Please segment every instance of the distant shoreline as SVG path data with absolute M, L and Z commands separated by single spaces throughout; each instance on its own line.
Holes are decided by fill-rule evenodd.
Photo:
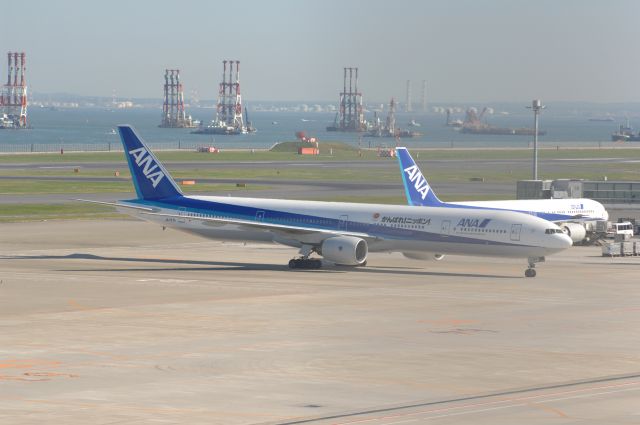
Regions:
M 532 150 L 532 146 L 527 145 L 522 147 L 508 146 L 501 147 L 493 146 L 459 146 L 437 147 L 411 147 L 410 150 L 415 152 L 444 151 L 525 151 Z M 613 145 L 611 144 L 595 146 L 591 144 L 564 146 L 560 143 L 553 145 L 545 144 L 539 144 L 538 149 L 544 151 L 555 150 L 587 150 L 591 151 L 604 150 L 631 150 L 640 149 L 640 143 L 634 144 L 627 144 Z M 53 144 L 47 146 L 47 150 L 20 150 L 4 151 L 2 143 L 0 145 L 0 155 L 38 155 L 55 154 L 60 153 L 61 148 Z M 122 148 L 116 147 L 110 150 L 75 149 L 71 146 L 62 146 L 62 150 L 66 153 L 82 154 L 83 153 L 106 154 L 116 152 L 123 152 Z M 220 148 L 220 152 L 254 153 L 271 153 L 270 148 L 246 148 Z M 160 152 L 196 152 L 196 149 L 179 148 L 169 148 L 155 147 L 153 151 Z M 376 152 L 379 148 L 377 147 L 364 147 L 351 151 Z
M 201 153 L 193 149 L 152 147 L 153 151 L 161 154 L 175 156 L 187 161 L 196 161 L 205 160 L 224 161 L 228 155 L 233 156 L 233 160 L 242 159 L 246 161 L 276 160 L 283 161 L 313 160 L 317 158 L 337 160 L 361 160 L 378 158 L 377 147 L 348 150 L 333 150 L 333 155 L 322 151 L 320 155 L 298 155 L 295 151 L 279 152 L 270 151 L 270 148 L 221 148 L 219 153 Z M 73 156 L 78 160 L 106 160 L 109 154 L 122 154 L 123 150 L 119 145 L 110 150 L 87 150 L 64 146 L 62 152 L 59 147 L 40 151 L 3 151 L 0 143 L 0 159 L 7 159 L 22 156 L 45 157 L 52 159 L 65 161 L 67 156 Z M 533 151 L 532 146 L 512 147 L 473 146 L 475 147 L 456 146 L 452 147 L 409 147 L 409 150 L 418 154 L 422 152 L 449 154 L 457 152 L 482 152 L 486 153 L 493 152 L 506 154 L 511 153 L 519 157 Z M 599 158 L 598 151 L 606 155 L 606 152 L 635 152 L 640 150 L 640 143 L 634 144 L 626 144 L 594 146 L 590 145 L 581 146 L 543 145 L 538 148 L 540 152 L 562 152 L 566 154 L 570 152 L 590 152 L 586 156 L 593 158 Z M 92 154 L 96 158 L 89 158 Z

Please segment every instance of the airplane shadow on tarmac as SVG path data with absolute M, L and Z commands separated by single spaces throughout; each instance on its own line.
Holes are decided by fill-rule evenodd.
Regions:
M 108 257 L 91 254 L 77 253 L 66 255 L 2 256 L 0 259 L 23 260 L 65 260 L 76 259 L 83 260 L 124 262 L 185 265 L 182 267 L 145 268 L 141 267 L 131 268 L 115 268 L 99 269 L 95 268 L 77 269 L 61 269 L 57 271 L 76 272 L 98 271 L 105 272 L 142 271 L 211 271 L 240 270 L 265 271 L 288 271 L 298 273 L 341 273 L 388 274 L 402 275 L 468 277 L 506 279 L 513 278 L 512 276 L 471 273 L 459 273 L 435 272 L 417 268 L 378 266 L 355 267 L 334 265 L 325 266 L 321 269 L 309 270 L 300 269 L 290 270 L 287 265 L 256 263 L 173 259 L 121 257 Z
M 99 269 L 95 268 L 77 269 L 59 269 L 59 271 L 102 271 L 106 272 L 133 271 L 187 271 L 210 270 L 263 270 L 280 271 L 284 269 L 288 269 L 286 265 L 278 265 L 240 262 L 208 261 L 171 259 L 149 258 L 121 257 L 108 257 L 91 254 L 75 253 L 76 254 L 62 255 L 7 256 L 0 257 L 0 259 L 49 260 L 67 260 L 74 259 L 100 261 L 129 262 L 138 263 L 171 264 L 176 264 L 195 267 L 177 267 L 145 268 L 140 267 L 134 268 L 117 268 Z

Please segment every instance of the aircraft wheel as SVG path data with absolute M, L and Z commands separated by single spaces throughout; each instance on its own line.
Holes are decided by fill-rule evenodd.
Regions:
M 527 269 L 525 272 L 525 276 L 528 277 L 535 277 L 536 275 L 536 270 L 534 269 Z
M 305 269 L 319 269 L 322 267 L 322 263 L 320 259 L 308 259 L 301 258 L 297 259 L 291 259 L 288 264 L 290 269 L 298 269 L 296 268 Z

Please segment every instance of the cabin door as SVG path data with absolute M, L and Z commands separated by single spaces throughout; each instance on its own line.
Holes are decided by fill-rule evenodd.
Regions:
M 520 241 L 520 237 L 522 225 L 520 224 L 512 224 L 511 228 L 510 239 L 513 241 Z
M 443 220 L 441 226 L 441 232 L 442 236 L 446 237 L 449 236 L 450 230 L 450 220 Z
M 347 231 L 348 215 L 341 215 L 339 219 L 339 230 L 343 231 Z

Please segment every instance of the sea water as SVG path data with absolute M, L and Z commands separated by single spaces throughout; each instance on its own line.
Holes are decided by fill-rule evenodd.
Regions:
M 32 145 L 46 145 L 52 148 L 68 146 L 95 146 L 119 148 L 119 139 L 115 130 L 118 124 L 131 124 L 144 139 L 153 144 L 171 143 L 184 148 L 196 146 L 213 146 L 224 149 L 235 148 L 268 148 L 279 142 L 295 140 L 295 133 L 302 130 L 308 137 L 315 137 L 320 141 L 338 141 L 365 148 L 402 145 L 412 148 L 429 147 L 529 147 L 532 142 L 533 136 L 499 135 L 481 135 L 465 134 L 445 125 L 445 115 L 432 113 L 397 113 L 396 122 L 398 127 L 420 132 L 421 136 L 401 139 L 368 137 L 357 133 L 327 132 L 326 127 L 333 124 L 335 113 L 325 112 L 282 112 L 260 111 L 250 112 L 250 118 L 257 132 L 243 135 L 205 135 L 191 134 L 192 129 L 158 128 L 161 118 L 161 109 L 149 108 L 107 109 L 97 108 L 51 109 L 34 107 L 29 109 L 29 122 L 31 128 L 22 130 L 0 130 L 0 151 L 25 150 Z M 541 146 L 614 146 L 610 139 L 611 133 L 617 129 L 619 122 L 588 121 L 586 114 L 561 114 L 546 109 L 540 117 L 540 129 L 546 131 L 546 135 L 539 137 Z M 490 124 L 497 127 L 533 127 L 533 114 L 523 108 L 521 113 L 505 115 L 495 114 L 486 119 Z M 188 111 L 193 117 L 207 123 L 214 118 L 215 108 L 192 108 Z M 419 123 L 420 127 L 408 127 L 411 120 Z M 368 112 L 366 119 L 373 120 L 373 114 Z M 385 113 L 380 117 L 384 121 Z M 460 115 L 454 118 L 464 118 Z

